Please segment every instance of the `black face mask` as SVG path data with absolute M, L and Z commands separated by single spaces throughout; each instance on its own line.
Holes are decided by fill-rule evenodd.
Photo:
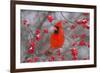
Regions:
M 54 33 L 57 34 L 59 33 L 59 27 L 55 26 L 57 30 L 54 30 Z

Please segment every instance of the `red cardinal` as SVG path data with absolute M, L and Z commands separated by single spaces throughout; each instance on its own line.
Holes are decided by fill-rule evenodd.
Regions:
M 54 25 L 55 29 L 53 33 L 51 34 L 50 39 L 50 47 L 53 49 L 61 48 L 63 46 L 64 42 L 64 31 L 62 26 L 62 22 L 60 21 L 58 22 Z

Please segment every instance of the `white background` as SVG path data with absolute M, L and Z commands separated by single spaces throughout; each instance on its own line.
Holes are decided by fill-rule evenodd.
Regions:
M 10 73 L 10 0 L 0 0 L 0 73 Z M 97 45 L 97 62 L 98 60 L 97 64 L 97 68 L 89 68 L 75 69 L 59 70 L 47 71 L 35 72 L 33 73 L 51 73 L 51 72 L 54 73 L 52 72 L 56 73 L 55 72 L 59 73 L 63 72 L 61 73 L 99 73 L 100 71 L 100 55 L 99 57 L 100 53 L 100 49 L 99 45 L 100 41 L 99 42 L 100 38 L 98 38 Z M 97 29 L 98 33 L 97 31 L 98 36 L 96 37 L 100 37 L 100 32 L 99 34 L 100 28 L 100 0 L 33 0 L 36 1 L 41 1 L 50 2 L 67 3 L 82 4 L 97 5 L 97 28 L 98 30 Z M 32 73 L 34 72 L 30 72 L 31 73 Z

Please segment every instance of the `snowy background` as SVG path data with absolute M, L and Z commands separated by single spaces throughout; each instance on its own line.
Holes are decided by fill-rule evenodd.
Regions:
M 89 13 L 85 13 L 71 12 L 65 12 L 57 11 L 59 12 L 51 11 L 43 11 L 25 10 L 21 10 L 21 62 L 39 62 L 52 61 L 75 60 L 85 60 L 89 59 L 89 26 Z M 52 31 L 52 27 L 54 26 L 57 21 L 62 21 L 62 23 L 64 31 L 64 43 L 62 47 L 62 48 L 57 49 L 53 51 L 51 55 L 46 54 L 44 53 L 51 48 L 49 48 L 50 44 L 50 36 Z M 33 44 L 34 48 L 32 46 Z M 72 54 L 75 53 L 75 55 Z M 74 52 L 73 50 L 74 48 Z M 50 21 L 51 20 L 53 21 Z M 75 57 L 77 58 L 74 58 Z

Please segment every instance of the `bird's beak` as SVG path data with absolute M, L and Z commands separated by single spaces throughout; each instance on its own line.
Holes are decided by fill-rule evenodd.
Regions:
M 55 31 L 58 29 L 54 26 L 53 29 Z
M 50 28 L 50 32 L 52 33 L 56 30 L 58 29 L 54 26 L 53 26 L 51 27 Z

